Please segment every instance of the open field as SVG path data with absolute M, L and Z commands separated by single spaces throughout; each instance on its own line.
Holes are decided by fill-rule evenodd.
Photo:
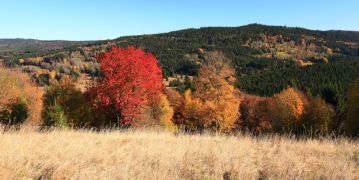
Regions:
M 219 179 L 223 178 L 240 179 L 266 178 L 271 179 L 359 179 L 359 142 L 345 139 L 303 140 L 297 140 L 281 137 L 256 137 L 246 136 L 176 135 L 160 132 L 121 132 L 117 131 L 100 133 L 84 131 L 55 131 L 43 133 L 30 131 L 0 133 L 0 179 L 133 179 Z

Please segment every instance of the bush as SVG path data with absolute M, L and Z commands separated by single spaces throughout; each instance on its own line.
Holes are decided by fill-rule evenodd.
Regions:
M 302 116 L 302 132 L 308 135 L 325 135 L 329 133 L 330 131 L 329 127 L 335 114 L 335 112 L 333 108 L 329 105 L 322 99 L 320 97 L 316 97 L 312 99 L 311 99 L 309 103 L 305 106 L 304 112 Z
M 343 126 L 345 131 L 348 135 L 357 136 L 359 135 L 359 80 L 358 78 L 350 89 L 349 88 L 348 95 L 348 108 L 347 115 L 343 123 Z
M 132 123 L 135 127 L 150 127 L 154 128 L 159 127 L 170 131 L 175 132 L 177 131 L 177 127 L 173 122 L 173 117 L 174 111 L 169 101 L 165 95 L 160 95 L 159 97 L 152 100 L 144 109 L 142 113 L 139 118 L 135 119 Z
M 6 126 L 16 126 L 20 125 L 28 118 L 29 112 L 27 104 L 25 98 L 23 98 L 19 97 L 16 102 L 8 105 L 8 108 L 0 112 L 0 123 Z
M 71 81 L 69 77 L 65 76 L 58 83 L 56 82 L 51 85 L 47 90 L 43 100 L 44 106 L 43 112 L 44 126 L 50 126 L 67 127 L 76 128 L 89 126 L 91 122 L 91 111 L 88 107 L 86 103 L 85 97 L 83 93 L 75 87 L 74 83 Z
M 52 126 L 64 128 L 68 127 L 68 121 L 66 116 L 62 108 L 59 104 L 55 104 L 52 109 L 48 108 L 46 112 L 46 116 L 44 119 L 44 125 L 48 126 Z
M 272 115 L 273 109 L 274 104 L 273 99 L 254 96 L 247 96 L 242 99 L 240 109 L 240 113 L 241 115 L 238 122 L 237 123 L 239 129 L 257 134 L 262 133 L 267 133 L 272 131 L 272 126 L 271 122 L 273 119 Z

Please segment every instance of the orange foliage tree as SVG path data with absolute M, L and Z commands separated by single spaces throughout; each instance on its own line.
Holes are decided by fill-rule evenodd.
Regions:
M 277 94 L 275 94 L 273 98 L 274 98 L 275 106 L 275 113 L 274 111 L 275 120 L 274 124 L 276 130 L 280 131 L 284 130 L 285 131 L 292 131 L 295 126 L 299 124 L 300 118 L 303 113 L 304 109 L 304 95 L 298 91 L 293 88 L 288 88 Z
M 192 97 L 192 93 L 190 89 L 187 89 L 183 96 L 183 110 L 182 108 L 183 114 L 183 120 L 181 120 L 181 125 L 184 125 L 186 130 L 194 131 L 198 131 L 202 130 L 206 127 L 207 123 L 205 117 L 207 112 L 208 112 L 207 108 L 202 101 L 198 98 L 194 98 Z
M 43 90 L 34 85 L 28 75 L 26 74 L 0 68 L 0 111 L 4 113 L 10 115 L 6 118 L 20 118 L 18 117 L 26 118 L 29 125 L 38 125 L 41 120 L 42 98 L 43 94 Z M 23 104 L 25 109 L 21 112 L 11 108 L 19 108 L 19 103 Z M 23 113 L 21 114 L 13 114 L 15 113 Z M 18 106 L 12 106 L 17 105 Z
M 234 87 L 235 77 L 235 70 L 228 65 L 227 60 L 222 53 L 216 52 L 206 54 L 205 61 L 200 68 L 198 76 L 194 81 L 194 91 L 193 96 L 188 90 L 184 95 L 185 112 L 187 119 L 187 123 L 194 125 L 200 125 L 204 128 L 208 128 L 219 131 L 227 131 L 233 128 L 236 120 L 239 115 L 238 111 L 240 103 L 239 98 L 239 91 Z
M 173 118 L 174 125 L 175 124 L 179 126 L 182 124 L 184 124 L 183 119 L 184 121 L 183 115 L 184 117 L 183 107 L 184 109 L 184 100 L 180 93 L 177 91 L 173 89 L 169 88 L 165 88 L 164 92 L 167 97 L 168 100 L 174 111 Z
M 7 109 L 9 104 L 11 104 L 15 102 L 20 93 L 19 89 L 15 86 L 14 82 L 16 82 L 16 79 L 10 71 L 0 68 L 0 111 L 3 111 Z

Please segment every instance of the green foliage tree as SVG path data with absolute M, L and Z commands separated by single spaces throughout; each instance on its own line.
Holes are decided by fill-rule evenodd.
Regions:
M 66 128 L 69 126 L 67 118 L 62 108 L 59 104 L 55 103 L 53 107 L 46 110 L 46 116 L 44 119 L 44 125 L 49 126 L 59 127 L 62 128 Z

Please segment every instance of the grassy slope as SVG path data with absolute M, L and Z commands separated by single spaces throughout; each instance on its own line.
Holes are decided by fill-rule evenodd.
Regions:
M 80 131 L 58 131 L 43 133 L 27 131 L 21 132 L 0 133 L 0 179 L 50 178 L 55 179 L 197 179 L 221 179 L 225 173 L 233 179 L 251 179 L 261 177 L 266 177 L 270 179 L 290 179 L 296 177 L 303 179 L 355 179 L 359 178 L 359 143 L 343 139 L 331 140 L 295 140 L 287 138 L 273 137 L 256 138 L 248 136 L 234 136 L 180 135 L 176 136 L 165 133 L 143 132 L 114 132 L 100 133 Z

